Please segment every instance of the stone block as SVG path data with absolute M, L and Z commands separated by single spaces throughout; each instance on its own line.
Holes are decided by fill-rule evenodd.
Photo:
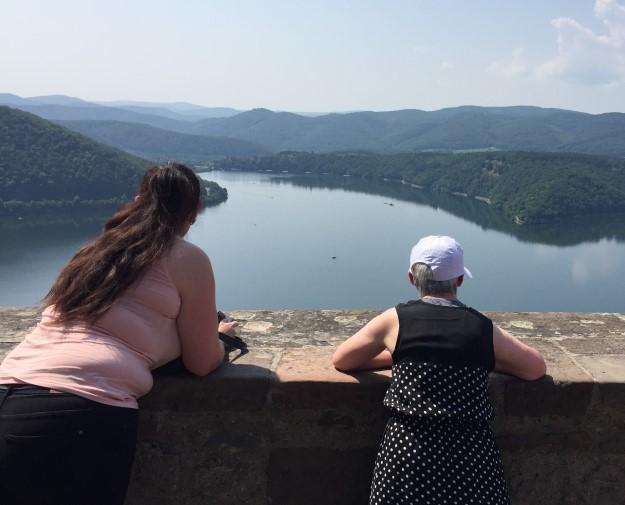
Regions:
M 168 410 L 180 412 L 216 410 L 259 410 L 265 406 L 273 374 L 271 367 L 274 357 L 272 351 L 262 350 L 252 350 L 234 363 L 226 363 L 206 377 L 198 378 L 181 369 L 173 372 L 169 369 L 155 375 L 155 384 L 152 392 L 141 400 L 140 405 L 143 410 Z
M 360 449 L 342 450 L 332 449 L 302 448 L 300 449 L 275 449 L 271 451 L 268 470 L 268 503 L 272 505 L 363 505 L 367 503 L 376 451 L 372 449 Z
M 540 350 L 547 364 L 547 376 L 536 381 L 529 381 L 515 380 L 507 382 L 505 386 L 505 414 L 512 416 L 525 416 L 536 417 L 552 415 L 563 416 L 581 416 L 586 413 L 592 397 L 594 385 L 592 378 L 555 344 L 547 341 L 533 339 L 528 343 Z

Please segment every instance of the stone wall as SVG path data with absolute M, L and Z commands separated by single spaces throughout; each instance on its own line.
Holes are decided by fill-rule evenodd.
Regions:
M 174 365 L 158 372 L 154 391 L 141 401 L 140 441 L 127 505 L 204 504 L 297 505 L 320 504 L 366 504 L 374 456 L 387 417 L 381 403 L 389 378 L 389 371 L 345 374 L 334 371 L 329 360 L 334 347 L 375 315 L 369 311 L 236 311 L 231 314 L 241 321 L 242 335 L 250 344 L 250 352 L 244 356 L 230 355 L 232 362 L 204 379 L 194 378 Z M 621 505 L 625 503 L 625 316 L 617 314 L 536 313 L 490 313 L 493 320 L 543 351 L 548 364 L 548 376 L 532 383 L 497 374 L 492 375 L 491 396 L 499 414 L 494 426 L 502 454 L 514 505 Z M 17 343 L 37 319 L 34 310 L 0 309 L 0 355 Z

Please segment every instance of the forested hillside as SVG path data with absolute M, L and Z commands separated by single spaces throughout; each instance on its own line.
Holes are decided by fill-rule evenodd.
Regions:
M 265 148 L 247 141 L 224 137 L 192 135 L 169 131 L 142 124 L 113 121 L 55 121 L 59 124 L 103 143 L 119 148 L 136 155 L 154 160 L 173 160 L 202 161 L 222 156 L 241 156 L 268 153 Z
M 38 117 L 22 111 L 0 106 L 0 213 L 27 212 L 37 212 L 43 210 L 65 210 L 79 208 L 111 207 L 123 203 L 134 193 L 138 182 L 149 162 L 108 146 L 104 145 Z M 227 192 L 215 184 L 207 184 L 207 193 L 202 200 L 208 204 L 214 204 L 226 200 Z
M 360 177 L 368 179 L 392 179 L 434 192 L 452 193 L 486 199 L 509 219 L 519 224 L 544 223 L 575 216 L 597 213 L 625 211 L 625 159 L 573 154 L 510 152 L 487 152 L 454 154 L 422 153 L 386 155 L 356 153 L 320 154 L 285 152 L 274 156 L 239 159 L 232 158 L 214 163 L 218 169 L 320 174 Z
M 372 152 L 411 152 L 433 150 L 458 150 L 489 149 L 552 152 L 570 152 L 625 156 L 625 114 L 617 113 L 595 115 L 558 109 L 547 109 L 536 107 L 471 107 L 467 106 L 432 111 L 406 110 L 383 112 L 358 112 L 346 114 L 330 114 L 317 117 L 306 117 L 296 114 L 258 109 L 227 118 L 207 119 L 198 122 L 194 131 L 206 135 L 222 135 L 256 142 L 274 150 L 291 150 L 321 152 L 348 150 L 360 150 Z

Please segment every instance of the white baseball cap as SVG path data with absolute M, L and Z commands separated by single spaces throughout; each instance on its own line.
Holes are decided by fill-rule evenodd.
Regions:
M 447 236 L 437 236 L 428 236 L 421 238 L 411 251 L 410 257 L 409 272 L 412 272 L 412 266 L 416 263 L 423 263 L 427 265 L 432 269 L 434 281 L 443 281 L 455 278 L 466 274 L 469 278 L 473 278 L 471 272 L 464 266 L 463 259 L 463 250 L 460 244 L 452 238 Z

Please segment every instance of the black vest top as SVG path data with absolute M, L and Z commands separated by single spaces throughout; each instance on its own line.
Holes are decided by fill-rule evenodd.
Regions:
M 393 413 L 423 420 L 451 423 L 467 423 L 484 422 L 493 418 L 493 411 L 487 393 L 488 375 L 495 365 L 492 321 L 474 309 L 463 306 L 444 306 L 431 304 L 419 300 L 401 304 L 396 307 L 399 320 L 398 338 L 393 356 L 393 374 L 391 384 L 383 402 Z

